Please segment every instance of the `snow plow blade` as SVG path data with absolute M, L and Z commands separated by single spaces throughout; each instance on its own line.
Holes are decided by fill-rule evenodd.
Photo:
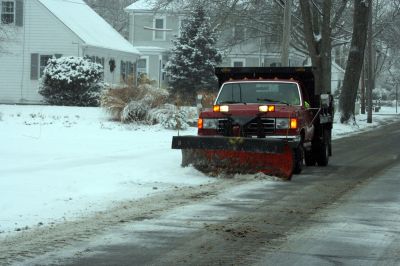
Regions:
M 182 166 L 192 165 L 197 169 L 206 173 L 212 173 L 249 174 L 261 172 L 266 174 L 277 176 L 286 179 L 291 179 L 293 172 L 294 165 L 293 161 L 293 149 L 300 143 L 295 140 L 268 138 L 253 138 L 233 137 L 211 136 L 174 136 L 172 143 L 172 149 L 182 149 Z

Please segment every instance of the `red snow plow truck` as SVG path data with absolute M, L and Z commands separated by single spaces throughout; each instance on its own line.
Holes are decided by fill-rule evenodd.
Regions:
M 300 174 L 304 163 L 308 166 L 317 165 L 326 167 L 329 158 L 332 154 L 331 141 L 331 135 L 333 120 L 333 97 L 329 94 L 322 94 L 315 87 L 313 71 L 312 67 L 263 67 L 251 68 L 243 67 L 241 68 L 217 68 L 216 72 L 220 85 L 220 90 L 212 108 L 206 109 L 200 113 L 198 120 L 198 134 L 194 136 L 174 136 L 172 142 L 172 149 L 182 149 L 182 166 L 190 165 L 203 172 L 210 173 L 255 173 L 260 172 L 281 177 L 290 180 L 293 174 Z

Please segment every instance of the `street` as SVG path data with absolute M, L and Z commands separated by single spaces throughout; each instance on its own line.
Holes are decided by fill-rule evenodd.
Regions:
M 399 243 L 400 221 L 399 207 L 400 167 L 399 150 L 400 123 L 397 122 L 366 133 L 333 141 L 333 156 L 328 167 L 308 167 L 290 182 L 286 182 L 254 176 L 235 179 L 222 179 L 214 184 L 177 192 L 173 195 L 157 196 L 140 206 L 141 210 L 136 212 L 118 212 L 118 222 L 79 236 L 62 234 L 47 243 L 58 243 L 52 247 L 39 247 L 30 242 L 30 250 L 19 250 L 17 265 L 245 265 L 253 264 L 258 265 L 398 265 L 400 261 L 400 247 Z

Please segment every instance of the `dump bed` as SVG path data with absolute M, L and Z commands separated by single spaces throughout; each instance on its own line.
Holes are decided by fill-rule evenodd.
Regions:
M 313 67 L 220 67 L 215 69 L 215 73 L 218 79 L 220 88 L 224 82 L 231 80 L 256 79 L 281 79 L 286 80 L 292 79 L 299 82 L 302 86 L 303 97 L 308 100 L 308 101 L 312 107 L 317 107 L 319 104 L 319 96 L 315 94 L 315 84 L 313 71 Z

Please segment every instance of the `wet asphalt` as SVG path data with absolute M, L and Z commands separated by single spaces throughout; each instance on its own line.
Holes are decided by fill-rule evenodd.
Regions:
M 79 242 L 72 246 L 27 263 L 33 265 L 222 265 L 400 265 L 400 123 L 397 122 L 362 134 L 333 141 L 333 154 L 327 167 L 307 167 L 301 175 L 294 176 L 292 182 L 260 182 L 259 186 L 245 186 L 213 196 L 196 200 L 189 205 L 172 210 L 159 217 L 132 222 L 113 228 L 94 238 Z

